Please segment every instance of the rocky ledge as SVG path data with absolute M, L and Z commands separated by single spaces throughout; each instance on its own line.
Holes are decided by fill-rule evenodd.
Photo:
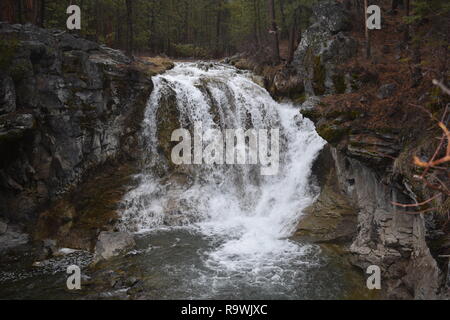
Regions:
M 345 246 L 350 254 L 352 264 L 364 270 L 371 265 L 379 265 L 382 270 L 383 293 L 387 298 L 408 299 L 450 298 L 448 258 L 450 251 L 450 235 L 445 223 L 450 209 L 448 196 L 435 200 L 433 204 L 438 210 L 423 215 L 414 208 L 401 208 L 393 203 L 416 203 L 432 197 L 432 192 L 414 177 L 419 171 L 413 166 L 412 159 L 415 154 L 425 158 L 433 154 L 439 141 L 435 137 L 442 134 L 435 124 L 429 122 L 416 110 L 410 111 L 410 107 L 400 108 L 407 97 L 416 96 L 418 101 L 426 103 L 427 95 L 422 93 L 430 88 L 424 83 L 422 91 L 382 81 L 384 65 L 376 69 L 376 58 L 369 64 L 350 63 L 349 59 L 358 60 L 358 42 L 351 37 L 349 15 L 341 4 L 335 1 L 320 3 L 313 7 L 313 14 L 316 22 L 304 32 L 292 64 L 277 74 L 285 73 L 288 78 L 279 77 L 275 87 L 283 88 L 283 82 L 292 91 L 305 93 L 305 100 L 301 105 L 300 112 L 315 123 L 318 133 L 330 143 L 316 162 L 314 171 L 322 190 L 316 202 L 306 210 L 299 224 L 296 236 L 320 243 L 337 243 Z M 286 94 L 287 90 L 274 90 Z
M 139 142 L 139 131 L 147 100 L 153 88 L 151 76 L 172 67 L 171 63 L 163 59 L 157 61 L 130 59 L 121 52 L 84 39 L 75 34 L 53 30 L 40 29 L 32 25 L 12 25 L 0 22 L 0 154 L 0 216 L 12 224 L 22 224 L 38 238 L 66 239 L 66 246 L 72 245 L 84 249 L 92 249 L 103 224 L 113 218 L 107 212 L 112 212 L 119 196 L 114 188 L 95 188 L 94 184 L 105 186 L 98 179 L 110 179 L 109 185 L 115 185 L 134 172 L 130 163 L 136 159 Z M 94 206 L 85 205 L 90 198 L 86 191 L 97 192 L 97 201 L 107 200 Z M 82 240 L 72 241 L 65 236 L 78 233 L 73 228 L 84 229 Z M 38 219 L 37 228 L 33 227 Z

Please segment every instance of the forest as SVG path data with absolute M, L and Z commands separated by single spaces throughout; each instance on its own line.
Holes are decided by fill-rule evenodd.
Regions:
M 2 0 L 2 20 L 18 23 L 30 22 L 48 28 L 64 29 L 67 17 L 66 11 L 67 5 L 76 4 L 80 6 L 82 14 L 82 22 L 81 33 L 90 39 L 104 43 L 111 47 L 120 48 L 133 53 L 165 54 L 169 56 L 180 57 L 210 58 L 229 55 L 237 51 L 255 51 L 270 45 L 275 41 L 291 41 L 290 50 L 294 50 L 301 28 L 307 25 L 313 0 L 200 0 L 196 1 L 184 0 L 94 0 L 90 1 L 14 0 L 7 1 Z
M 312 4 L 321 1 L 311 0 L 128 0 L 82 0 L 78 1 L 34 0 L 1 0 L 1 20 L 16 23 L 32 23 L 47 28 L 65 29 L 67 16 L 66 9 L 69 5 L 76 4 L 81 8 L 82 16 L 81 34 L 89 39 L 106 44 L 111 47 L 123 49 L 129 54 L 145 54 L 149 55 L 164 54 L 171 57 L 184 58 L 215 58 L 232 55 L 237 52 L 246 52 L 271 57 L 269 62 L 276 65 L 283 60 L 292 61 L 293 53 L 301 38 L 301 31 L 309 25 Z M 412 26 L 425 19 L 435 19 L 435 25 L 448 34 L 448 22 L 441 23 L 449 9 L 450 4 L 441 0 L 392 0 L 392 11 L 400 7 L 405 8 L 405 24 Z M 377 1 L 351 0 L 342 0 L 348 9 L 361 13 L 361 29 L 364 29 L 364 8 L 371 4 L 377 4 Z

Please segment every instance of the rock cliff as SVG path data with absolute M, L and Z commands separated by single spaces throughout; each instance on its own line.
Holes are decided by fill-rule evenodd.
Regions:
M 132 60 L 120 52 L 84 39 L 74 34 L 53 30 L 41 29 L 31 25 L 14 25 L 0 23 L 0 46 L 1 50 L 0 75 L 0 216 L 12 222 L 33 223 L 43 209 L 80 184 L 89 174 L 91 181 L 95 179 L 99 166 L 135 159 L 139 142 L 138 135 L 145 106 L 153 87 L 151 76 L 169 67 L 157 68 L 151 62 Z M 60 204 L 67 222 L 75 218 L 71 208 Z M 115 176 L 117 170 L 110 170 L 110 175 Z
M 414 203 L 418 200 L 430 197 L 429 191 L 419 182 L 414 180 L 415 171 L 412 165 L 412 154 L 433 154 L 435 130 L 423 137 L 422 123 L 426 122 L 417 112 L 399 111 L 400 107 L 390 107 L 392 96 L 403 93 L 396 84 L 383 84 L 376 73 L 365 67 L 345 64 L 352 57 L 357 58 L 359 47 L 357 41 L 344 32 L 349 30 L 349 16 L 339 3 L 332 1 L 314 7 L 315 23 L 306 30 L 291 67 L 296 70 L 295 77 L 301 79 L 306 93 L 311 96 L 301 107 L 301 113 L 315 122 L 319 134 L 331 144 L 320 158 L 322 174 L 327 177 L 321 179 L 322 193 L 314 205 L 306 211 L 303 219 L 299 224 L 297 236 L 308 237 L 318 242 L 343 242 L 348 244 L 352 263 L 364 270 L 371 265 L 379 265 L 382 270 L 383 292 L 388 298 L 409 299 L 430 299 L 448 297 L 448 285 L 445 280 L 448 276 L 448 258 L 439 257 L 449 253 L 449 235 L 442 220 L 448 210 L 448 200 L 442 199 L 435 204 L 441 209 L 429 214 L 418 214 L 416 209 L 397 207 L 394 203 Z M 406 95 L 417 95 L 405 86 Z M 378 88 L 372 97 L 370 87 Z M 333 94 L 321 99 L 315 95 Z M 376 57 L 371 63 L 376 65 Z

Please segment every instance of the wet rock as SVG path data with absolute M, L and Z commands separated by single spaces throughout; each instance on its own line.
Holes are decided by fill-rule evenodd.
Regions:
M 133 248 L 136 244 L 134 240 L 133 236 L 127 233 L 119 232 L 101 232 L 98 238 L 95 250 L 94 264 L 102 260 L 107 260 L 115 256 L 119 255 L 128 249 Z
M 273 88 L 269 88 L 272 93 L 277 96 L 288 97 L 295 100 L 298 97 L 303 95 L 304 91 L 303 79 L 297 75 L 296 71 L 292 68 L 286 67 L 276 73 L 273 79 Z
M 302 112 L 304 110 L 312 110 L 317 107 L 317 106 L 320 102 L 320 97 L 314 96 L 310 96 L 312 97 L 308 97 L 304 103 L 302 104 L 301 108 Z
M 397 89 L 397 85 L 395 84 L 387 84 L 380 87 L 377 97 L 380 99 L 385 99 L 390 97 L 394 94 Z
M 264 88 L 265 86 L 265 82 L 264 77 L 256 75 L 252 75 L 252 81 L 258 85 Z
M 313 167 L 313 174 L 317 178 L 321 188 L 321 193 L 317 200 L 309 207 L 304 210 L 299 222 L 294 238 L 320 243 L 349 244 L 357 233 L 357 210 L 340 190 L 334 165 L 330 152 L 330 147 L 326 147 L 320 154 Z
M 66 33 L 63 34 L 57 37 L 58 38 L 60 43 L 60 47 L 64 50 L 76 50 L 88 52 L 88 51 L 95 50 L 99 48 L 99 46 L 97 43 L 76 37 L 76 36 Z
M 6 233 L 8 226 L 5 222 L 1 221 L 0 222 L 0 235 L 4 234 L 5 233 Z
M 0 183 L 2 190 L 0 197 L 0 215 L 15 221 L 28 222 L 36 220 L 40 208 L 46 207 L 51 199 L 58 199 L 60 195 L 77 186 L 86 174 L 95 168 L 115 160 L 136 157 L 139 142 L 137 137 L 147 100 L 153 88 L 150 74 L 140 67 L 142 63 L 132 61 L 119 51 L 105 47 L 66 32 L 45 30 L 31 25 L 12 25 L 1 22 L 0 27 L 0 37 L 8 50 L 7 54 L 2 51 L 2 62 L 6 67 L 0 74 L 0 151 L 1 156 Z M 60 220 L 70 230 L 69 222 Z M 41 239 L 49 238 L 45 234 Z
M 0 251 L 1 251 L 5 249 L 17 248 L 29 242 L 29 235 L 23 232 L 22 230 L 19 226 L 11 224 L 7 224 L 7 228 L 3 234 L 0 233 Z
M 348 157 L 335 149 L 331 149 L 335 164 L 340 188 L 348 197 L 353 205 L 359 209 L 357 233 L 349 250 L 354 254 L 353 264 L 364 269 L 373 264 L 380 266 L 384 274 L 386 293 L 392 298 L 406 298 L 433 299 L 437 297 L 440 284 L 441 273 L 436 262 L 431 255 L 425 238 L 426 228 L 423 216 L 403 214 L 393 205 L 392 201 L 407 203 L 411 201 L 410 196 L 406 191 L 409 187 L 394 183 L 388 184 L 380 180 L 379 175 L 385 172 L 379 173 L 352 157 Z
M 135 299 L 138 299 L 145 294 L 146 289 L 145 286 L 145 282 L 141 280 L 138 280 L 137 282 L 133 284 L 133 285 L 127 292 L 127 294 L 131 296 Z
M 45 239 L 39 243 L 38 247 L 36 251 L 36 257 L 38 261 L 43 261 L 48 259 L 54 256 L 54 255 L 57 251 L 57 244 L 55 240 L 49 239 Z
M 160 101 L 160 106 L 157 112 L 157 132 L 161 161 L 159 161 L 160 168 L 156 168 L 158 173 L 162 176 L 168 168 L 173 169 L 175 166 L 172 161 L 171 156 L 172 150 L 178 143 L 171 140 L 172 133 L 177 129 L 181 128 L 180 121 L 180 113 L 178 109 L 177 98 L 175 91 L 170 88 L 166 88 L 167 92 L 162 97 Z
M 10 76 L 0 75 L 0 115 L 5 113 L 14 112 L 16 109 L 16 96 L 14 84 L 13 80 Z

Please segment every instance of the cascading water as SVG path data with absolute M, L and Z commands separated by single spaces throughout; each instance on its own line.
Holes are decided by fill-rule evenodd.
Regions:
M 304 208 L 311 204 L 316 194 L 309 181 L 313 161 L 325 143 L 317 134 L 312 123 L 301 116 L 297 109 L 290 104 L 281 104 L 274 101 L 267 91 L 253 82 L 251 74 L 222 64 L 200 63 L 179 63 L 174 69 L 154 78 L 155 87 L 146 110 L 143 133 L 147 151 L 144 157 L 142 173 L 138 177 L 139 185 L 128 193 L 124 200 L 120 229 L 158 237 L 164 234 L 173 241 L 173 246 L 190 245 L 188 240 L 182 238 L 187 233 L 191 236 L 201 238 L 203 242 L 181 259 L 166 266 L 165 273 L 180 273 L 191 280 L 188 285 L 177 284 L 186 297 L 246 297 L 255 297 L 249 292 L 260 291 L 258 297 L 296 297 L 293 293 L 307 277 L 305 270 L 314 266 L 319 250 L 316 246 L 298 244 L 289 240 Z M 261 176 L 258 165 L 198 165 L 174 167 L 169 167 L 162 151 L 161 131 L 165 129 L 162 108 L 168 108 L 178 123 L 174 127 L 192 128 L 193 123 L 202 121 L 205 144 L 211 139 L 206 132 L 209 128 L 227 129 L 242 128 L 268 129 L 279 128 L 281 137 L 279 174 L 272 176 Z M 187 255 L 196 255 L 199 260 L 188 262 L 193 258 Z
M 291 238 L 304 208 L 311 204 L 318 192 L 310 183 L 311 167 L 315 157 L 324 145 L 324 141 L 317 135 L 311 122 L 303 118 L 293 105 L 276 103 L 266 91 L 252 81 L 252 74 L 219 63 L 195 63 L 180 63 L 172 70 L 153 79 L 155 86 L 146 109 L 141 142 L 145 147 L 142 157 L 141 172 L 122 201 L 121 218 L 117 227 L 122 230 L 135 233 L 136 247 L 122 255 L 100 263 L 94 268 L 87 267 L 93 259 L 91 253 L 79 251 L 44 261 L 39 269 L 29 267 L 32 258 L 25 250 L 22 259 L 13 258 L 17 263 L 0 265 L 0 297 L 64 299 L 82 298 L 153 299 L 321 299 L 368 298 L 365 279 L 348 265 L 338 247 L 303 243 Z M 214 164 L 174 165 L 171 161 L 171 151 L 180 144 L 171 141 L 172 131 L 182 128 L 193 133 L 201 121 L 204 152 L 216 137 L 209 128 L 219 133 L 230 129 L 259 130 L 279 129 L 280 146 L 278 172 L 274 175 L 263 175 L 261 169 L 268 163 L 232 165 L 227 159 L 226 165 Z M 81 267 L 85 276 L 95 280 L 87 284 L 83 277 L 82 290 L 68 293 L 66 267 L 74 264 Z M 261 149 L 262 142 L 258 139 L 258 147 L 249 144 L 246 151 Z M 264 153 L 279 154 L 273 147 L 257 155 L 264 158 Z

